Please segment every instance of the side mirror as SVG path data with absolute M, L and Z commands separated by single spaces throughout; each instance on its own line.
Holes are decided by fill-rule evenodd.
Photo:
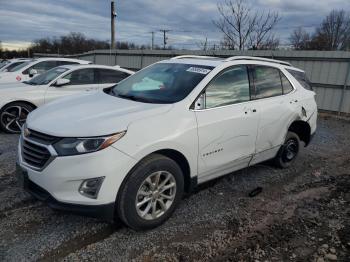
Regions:
M 195 102 L 194 109 L 196 110 L 200 110 L 205 109 L 206 105 L 206 94 L 204 93 L 202 93 Z
M 35 69 L 30 69 L 29 73 L 29 77 L 33 77 L 34 75 L 38 74 L 37 70 Z
M 56 87 L 60 87 L 64 85 L 66 85 L 70 83 L 70 80 L 69 79 L 61 78 L 57 80 L 55 84 Z

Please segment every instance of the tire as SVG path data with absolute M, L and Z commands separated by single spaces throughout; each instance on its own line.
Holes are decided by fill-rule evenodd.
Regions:
M 182 198 L 184 190 L 184 179 L 182 171 L 176 162 L 169 158 L 158 154 L 153 154 L 140 162 L 131 172 L 122 186 L 118 194 L 116 205 L 119 217 L 126 225 L 135 230 L 144 230 L 153 228 L 158 226 L 165 222 L 170 217 Z M 158 187 L 155 185 L 159 174 Z M 161 193 L 161 188 L 168 188 Z M 164 181 L 166 181 L 165 186 L 161 187 Z M 162 196 L 166 195 L 167 199 Z M 136 207 L 138 203 L 140 206 Z M 152 212 L 154 210 L 157 212 Z
M 20 133 L 22 125 L 24 124 L 29 113 L 34 110 L 34 107 L 28 104 L 21 102 L 16 102 L 5 105 L 1 110 L 0 113 L 0 127 L 4 132 L 9 133 L 15 134 L 16 133 Z
M 296 159 L 299 153 L 300 149 L 300 141 L 299 137 L 296 133 L 288 131 L 284 144 L 281 147 L 276 156 L 274 160 L 275 165 L 281 168 L 286 168 L 292 165 L 293 163 Z

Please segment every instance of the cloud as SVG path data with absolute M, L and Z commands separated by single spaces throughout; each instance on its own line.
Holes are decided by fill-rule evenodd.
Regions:
M 210 44 L 218 43 L 222 36 L 211 21 L 218 19 L 217 2 L 212 0 L 178 0 L 174 1 L 162 0 L 121 0 L 116 2 L 117 11 L 116 34 L 117 40 L 136 42 L 140 44 L 149 44 L 151 40 L 151 30 L 156 32 L 156 44 L 162 45 L 162 36 L 158 29 L 172 29 L 169 33 L 169 43 L 176 46 L 192 48 L 198 46 L 197 42 L 203 42 L 207 37 Z M 107 41 L 110 37 L 110 0 L 48 0 L 44 1 L 36 0 L 25 1 L 21 0 L 13 0 L 9 1 L 1 0 L 0 17 L 0 40 L 11 44 L 16 41 L 29 42 L 39 38 L 59 36 L 71 32 L 80 32 L 89 37 Z M 333 9 L 345 8 L 350 11 L 349 0 L 292 0 L 250 0 L 251 6 L 260 12 L 266 10 L 278 11 L 283 18 L 276 29 L 276 35 L 280 36 L 282 42 L 287 41 L 291 31 L 298 26 L 303 26 L 311 30 L 320 23 L 323 17 Z

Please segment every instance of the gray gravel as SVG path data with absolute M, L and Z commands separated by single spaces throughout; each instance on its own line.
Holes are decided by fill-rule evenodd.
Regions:
M 17 136 L 0 134 L 0 230 L 0 261 L 72 260 L 141 261 L 186 261 L 190 260 L 205 261 L 213 260 L 224 261 L 251 260 L 270 261 L 293 260 L 326 261 L 335 257 L 340 261 L 344 261 L 349 257 L 350 241 L 350 204 L 350 152 L 350 122 L 324 117 L 319 120 L 318 132 L 311 146 L 304 149 L 295 165 L 287 170 L 276 169 L 265 163 L 226 176 L 203 185 L 192 195 L 184 199 L 174 215 L 162 227 L 146 232 L 135 232 L 120 224 L 110 225 L 97 220 L 54 211 L 30 196 L 16 186 L 14 175 Z M 263 188 L 262 193 L 253 198 L 248 196 L 249 192 L 259 186 Z

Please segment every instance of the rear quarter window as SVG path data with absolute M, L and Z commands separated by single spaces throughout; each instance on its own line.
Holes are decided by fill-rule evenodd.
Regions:
M 290 69 L 287 69 L 288 72 L 302 85 L 305 89 L 309 90 L 313 90 L 311 83 L 304 72 L 302 72 Z

